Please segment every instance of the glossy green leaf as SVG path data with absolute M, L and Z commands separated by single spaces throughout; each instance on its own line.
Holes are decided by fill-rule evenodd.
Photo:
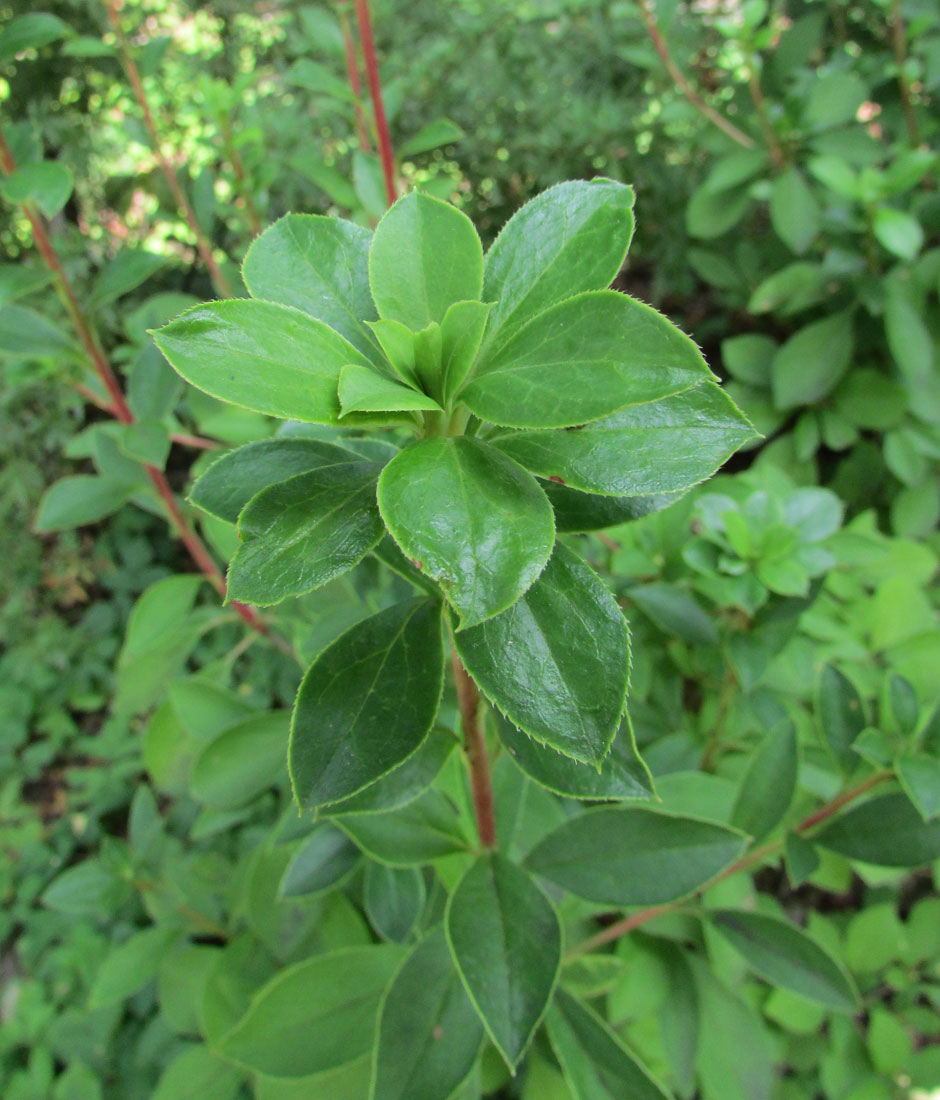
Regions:
M 295 307 L 323 322 L 342 336 L 369 360 L 380 363 L 376 342 L 366 323 L 378 317 L 369 290 L 368 255 L 371 233 L 366 229 L 344 219 L 306 214 L 288 214 L 266 229 L 249 247 L 243 266 L 243 278 L 252 297 Z
M 787 812 L 795 794 L 798 768 L 798 750 L 795 729 L 792 722 L 785 719 L 768 732 L 752 756 L 740 781 L 731 819 L 733 825 L 756 840 L 761 840 L 777 826 Z
M 477 626 L 456 633 L 455 642 L 462 661 L 487 698 L 520 729 L 548 747 L 590 765 L 601 765 L 621 722 L 628 683 L 630 659 L 628 626 L 615 600 L 591 568 L 564 547 L 559 545 L 541 576 L 523 597 L 501 614 Z
M 448 203 L 419 192 L 413 192 L 395 203 L 384 215 L 376 228 L 369 254 L 369 276 L 372 295 L 381 317 L 399 321 L 416 332 L 434 321 L 441 322 L 448 308 L 455 302 L 479 299 L 482 283 L 482 248 L 475 228 L 467 217 Z
M 524 870 L 496 852 L 480 856 L 464 875 L 450 896 L 446 916 L 447 937 L 460 975 L 490 1037 L 512 1070 L 518 1064 L 550 1003 L 559 974 L 562 951 L 562 932 L 555 910 L 543 891 Z
M 402 867 L 425 864 L 441 857 L 467 851 L 471 845 L 452 802 L 437 790 L 430 789 L 398 809 L 391 812 L 345 815 L 335 819 L 365 854 L 391 866 Z
M 194 386 L 226 402 L 278 417 L 318 423 L 334 423 L 339 413 L 337 386 L 341 367 L 351 363 L 368 364 L 364 358 L 350 343 L 323 322 L 296 309 L 266 301 L 238 299 L 204 304 L 189 310 L 154 334 L 154 340 L 175 370 Z
M 807 934 L 786 921 L 762 914 L 729 909 L 708 910 L 709 920 L 747 961 L 754 971 L 777 987 L 786 988 L 836 1011 L 852 1013 L 858 1009 L 858 995 L 845 968 L 818 943 Z
M 889 867 L 914 867 L 927 864 L 940 857 L 940 819 L 926 822 L 903 793 L 895 792 L 871 798 L 846 810 L 813 835 L 813 842 L 849 858 Z
M 823 670 L 819 687 L 819 718 L 825 740 L 836 759 L 844 770 L 852 770 L 858 761 L 852 750 L 852 745 L 867 724 L 863 704 L 856 688 L 848 678 L 832 665 L 827 665 Z
M 381 995 L 401 961 L 401 950 L 392 945 L 369 945 L 318 955 L 282 970 L 255 995 L 247 1012 L 217 1046 L 222 1055 L 244 1066 L 272 1076 L 295 1077 L 321 1072 L 354 1060 L 371 1048 Z
M 73 475 L 54 482 L 42 496 L 34 524 L 37 532 L 44 533 L 65 530 L 97 522 L 118 511 L 132 494 L 132 487 L 122 485 L 106 478 L 93 475 Z
M 33 202 L 47 218 L 52 218 L 64 207 L 73 190 L 73 176 L 67 165 L 52 160 L 21 166 L 0 181 L 0 192 L 7 201 L 13 203 Z M 0 35 L 0 49 L 2 49 L 2 35 Z
M 224 455 L 215 461 L 196 481 L 189 495 L 190 501 L 201 509 L 230 523 L 236 523 L 240 512 L 255 495 L 268 487 L 287 480 L 298 474 L 341 463 L 354 461 L 358 456 L 345 449 L 326 442 L 300 437 L 286 436 L 248 444 Z
M 846 310 L 813 322 L 801 329 L 780 348 L 772 363 L 772 383 L 774 402 L 777 409 L 785 410 L 816 403 L 833 389 L 849 368 L 854 350 L 854 329 L 852 311 Z
M 253 497 L 240 514 L 238 526 L 241 542 L 229 566 L 226 597 L 260 605 L 273 604 L 289 596 L 298 596 L 319 587 L 355 566 L 380 540 L 385 533 L 375 500 L 375 488 L 381 464 L 357 459 L 323 466 L 268 487 Z
M 546 480 L 542 486 L 553 508 L 557 532 L 584 532 L 598 530 L 633 520 L 667 508 L 682 496 L 683 492 L 633 497 L 621 497 L 589 494 Z
M 473 1069 L 483 1037 L 483 1028 L 459 977 L 448 947 L 443 928 L 439 927 L 424 938 L 412 952 L 396 975 L 383 1001 L 375 1050 L 370 1100 L 447 1100 Z
M 806 252 L 819 230 L 820 222 L 820 208 L 802 173 L 792 166 L 776 178 L 771 188 L 770 205 L 771 222 L 778 236 L 799 256 Z
M 491 315 L 486 340 L 494 352 L 513 332 L 543 310 L 577 293 L 607 288 L 620 270 L 633 234 L 633 188 L 612 180 L 599 178 L 591 181 L 568 181 L 549 188 L 521 208 L 504 227 L 486 257 L 483 300 L 497 303 Z
M 470 373 L 480 348 L 487 321 L 492 305 L 476 301 L 455 302 L 447 311 L 441 325 L 441 386 L 444 399 L 449 400 L 459 389 Z
M 440 405 L 432 398 L 421 392 L 382 376 L 371 369 L 357 365 L 347 365 L 340 372 L 338 391 L 342 417 L 351 412 L 416 411 L 421 410 L 442 411 Z
M 437 583 L 461 616 L 461 629 L 474 625 L 508 608 L 532 585 L 549 558 L 554 541 L 554 523 L 550 504 L 533 477 L 495 448 L 469 437 L 427 439 L 404 449 L 383 469 L 378 488 L 378 504 L 387 528 L 408 559 Z
M 258 715 L 226 729 L 204 747 L 194 761 L 190 782 L 191 793 L 201 802 L 219 809 L 234 809 L 251 801 L 285 775 L 289 727 L 289 713 L 285 710 Z
M 619 1037 L 597 1014 L 575 997 L 561 989 L 546 1019 L 548 1037 L 575 1100 L 669 1100 L 668 1095 L 627 1048 Z
M 439 605 L 424 599 L 401 602 L 354 626 L 318 656 L 303 679 L 294 708 L 289 753 L 290 773 L 296 799 L 302 808 L 310 809 L 351 796 L 392 770 L 416 752 L 428 734 L 437 712 L 443 684 L 443 653 Z
M 624 906 L 661 904 L 684 896 L 710 880 L 741 854 L 746 842 L 742 834 L 719 825 L 689 817 L 681 817 L 638 806 L 622 806 L 591 809 L 557 827 L 540 842 L 527 858 L 529 868 L 579 897 L 604 904 Z
M 360 856 L 357 848 L 342 831 L 330 823 L 326 822 L 317 825 L 293 855 L 285 871 L 278 888 L 279 897 L 285 898 L 309 895 L 331 888 L 344 878 L 359 861 Z
M 593 765 L 577 761 L 537 742 L 501 716 L 497 716 L 497 727 L 501 741 L 515 762 L 529 777 L 550 790 L 567 797 L 588 800 L 608 801 L 645 800 L 653 796 L 653 784 L 650 775 L 638 752 L 629 718 L 624 718 L 607 754 L 598 769 Z
M 901 756 L 896 762 L 896 770 L 899 781 L 909 798 L 924 820 L 929 821 L 940 816 L 940 760 L 926 755 Z
M 333 815 L 364 814 L 379 814 L 397 809 L 415 800 L 429 787 L 440 771 L 456 744 L 456 740 L 450 732 L 438 729 L 431 732 L 415 753 L 385 775 L 356 794 L 332 804 L 328 812 Z
M 478 416 L 497 425 L 525 428 L 574 427 L 609 415 L 626 407 L 660 400 L 713 377 L 695 344 L 661 314 L 643 303 L 614 291 L 600 290 L 571 297 L 538 315 L 495 350 L 487 350 L 459 398 Z
M 371 925 L 383 939 L 401 943 L 409 938 L 423 910 L 426 898 L 426 890 L 422 871 L 417 867 L 392 867 L 382 863 L 370 861 L 366 867 L 363 890 L 364 906 Z
M 69 36 L 73 33 L 70 27 L 58 17 L 50 13 L 40 12 L 32 12 L 12 19 L 0 33 L 0 63 L 6 63 L 28 49 L 39 49 L 63 37 Z
M 564 485 L 586 492 L 630 496 L 673 493 L 690 487 L 712 475 L 742 444 L 756 437 L 755 430 L 718 385 L 706 383 L 666 399 L 633 406 L 579 428 L 560 431 L 525 431 L 494 436 L 492 443 L 538 475 L 558 479 Z

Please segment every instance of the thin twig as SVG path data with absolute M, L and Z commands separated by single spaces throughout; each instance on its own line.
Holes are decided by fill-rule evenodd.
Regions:
M 144 124 L 150 138 L 152 149 L 178 207 L 195 238 L 197 250 L 213 281 L 219 294 L 227 298 L 234 296 L 232 287 L 213 255 L 211 246 L 200 226 L 194 210 L 180 183 L 174 167 L 163 151 L 162 140 L 136 65 L 122 29 L 115 0 L 103 0 L 118 46 L 121 62 L 142 113 Z
M 374 43 L 368 0 L 355 0 L 357 18 L 360 40 L 371 97 L 380 157 L 388 205 L 393 204 L 398 197 L 394 159 L 382 92 Z
M 891 27 L 894 55 L 898 70 L 898 81 L 908 135 L 912 146 L 917 147 L 920 143 L 919 127 L 911 97 L 910 87 L 905 70 L 907 60 L 906 29 L 899 0 L 891 0 Z
M 760 128 L 774 168 L 779 171 L 785 167 L 786 159 L 781 145 L 770 121 L 766 107 L 766 103 L 754 63 L 749 61 L 747 68 L 748 72 L 748 85 Z
M 675 63 L 666 44 L 648 0 L 636 0 L 640 14 L 659 57 L 677 87 L 693 107 L 709 121 L 740 145 L 750 148 L 756 144 L 751 137 L 739 129 L 704 101 Z
M 195 449 L 210 450 L 220 449 L 222 445 L 219 441 L 188 433 L 174 432 L 169 436 L 174 443 Z M 117 410 L 104 398 L 82 383 L 74 382 L 73 386 L 77 393 L 83 397 L 88 403 L 93 405 L 117 419 Z
M 263 230 L 261 218 L 254 200 L 249 179 L 239 152 L 235 143 L 230 120 L 223 116 L 220 120 L 220 127 L 227 156 L 239 185 L 239 189 L 244 203 L 246 217 L 253 237 L 261 234 Z
M 452 647 L 452 664 L 456 686 L 477 828 L 481 845 L 486 849 L 495 849 L 497 842 L 492 786 L 486 744 L 482 729 L 479 692 L 457 654 L 456 649 Z
M 341 0 L 339 7 L 339 17 L 344 43 L 346 67 L 350 88 L 356 98 L 354 109 L 360 150 L 364 152 L 370 152 L 370 141 L 361 100 L 361 83 L 357 56 L 345 0 Z

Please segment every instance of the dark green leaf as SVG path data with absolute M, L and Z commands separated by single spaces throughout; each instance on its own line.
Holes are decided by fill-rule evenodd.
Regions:
M 657 401 L 713 377 L 695 344 L 668 320 L 649 306 L 613 290 L 582 293 L 544 311 L 494 350 L 485 351 L 471 379 L 458 396 L 478 417 L 499 425 L 524 428 L 559 428 L 579 425 L 609 415 L 628 406 Z
M 586 764 L 599 765 L 607 754 L 622 718 L 628 682 L 630 658 L 628 626 L 615 600 L 591 568 L 562 546 L 558 546 L 545 570 L 528 592 L 507 610 L 493 619 L 455 634 L 455 642 L 462 661 L 487 698 L 517 726 L 539 742 Z
M 404 867 L 427 863 L 438 858 L 466 851 L 470 846 L 455 808 L 448 798 L 438 791 L 431 789 L 398 809 L 385 813 L 359 813 L 335 818 L 337 822 L 365 853 L 391 866 Z
M 310 809 L 351 796 L 383 776 L 415 753 L 427 736 L 437 712 L 443 684 L 443 653 L 439 604 L 423 599 L 401 602 L 354 626 L 321 654 L 306 673 L 295 703 L 288 760 L 295 797 L 302 808 Z
M 374 929 L 384 939 L 402 943 L 409 938 L 424 907 L 426 894 L 423 874 L 418 867 L 395 868 L 382 863 L 369 861 L 366 868 L 364 884 L 364 904 L 366 913 Z
M 836 759 L 844 770 L 852 770 L 858 762 L 851 746 L 867 724 L 861 698 L 851 681 L 832 665 L 828 665 L 823 669 L 819 690 L 819 716 L 825 739 Z
M 809 935 L 783 920 L 761 914 L 728 909 L 708 910 L 709 919 L 728 941 L 742 954 L 754 971 L 777 987 L 786 988 L 836 1011 L 852 1013 L 858 1009 L 858 995 L 845 968 Z
M 496 852 L 479 857 L 456 886 L 448 902 L 446 918 L 447 935 L 460 975 L 491 1039 L 513 1071 L 523 1055 L 551 1001 L 560 968 L 562 951 L 562 932 L 555 910 L 545 894 L 526 872 Z
M 459 978 L 447 944 L 443 928 L 439 927 L 428 935 L 410 954 L 388 990 L 381 1009 L 370 1100 L 447 1100 L 473 1069 L 483 1036 L 483 1028 Z
M 433 730 L 415 753 L 385 775 L 356 794 L 332 804 L 328 812 L 335 815 L 384 813 L 401 807 L 415 800 L 429 787 L 440 771 L 456 744 L 455 739 L 449 731 Z
M 813 836 L 813 842 L 849 858 L 889 867 L 914 867 L 930 863 L 940 856 L 940 819 L 926 822 L 904 794 L 897 792 L 872 798 L 847 810 L 827 824 Z
M 598 530 L 640 518 L 666 508 L 681 497 L 683 493 L 667 494 L 633 497 L 618 497 L 585 493 L 551 482 L 544 482 L 543 487 L 554 510 L 557 532 L 582 532 Z
M 384 521 L 395 541 L 420 570 L 437 582 L 461 617 L 461 631 L 495 615 L 513 604 L 535 581 L 550 556 L 554 540 L 554 523 L 550 504 L 533 477 L 496 449 L 469 437 L 427 439 L 406 448 L 385 467 L 379 480 L 378 502 Z
M 289 731 L 289 713 L 285 710 L 255 716 L 227 729 L 203 748 L 194 762 L 190 784 L 192 793 L 199 801 L 219 809 L 233 809 L 248 803 L 279 780 L 285 774 Z
M 528 857 L 527 864 L 533 870 L 580 897 L 605 904 L 624 906 L 661 904 L 684 896 L 710 880 L 741 854 L 745 844 L 744 835 L 713 823 L 667 814 L 639 806 L 593 808 L 565 822 L 542 840 Z
M 820 859 L 815 847 L 800 834 L 795 832 L 786 834 L 785 841 L 785 860 L 788 878 L 793 886 L 798 886 L 807 880 L 819 867 Z
M 331 888 L 344 878 L 359 860 L 359 851 L 342 830 L 329 823 L 318 824 L 294 854 L 284 873 L 278 888 L 279 897 L 285 898 L 308 895 Z
M 774 727 L 766 736 L 753 754 L 741 780 L 732 813 L 731 824 L 756 840 L 761 840 L 775 828 L 785 815 L 795 795 L 798 766 L 798 752 L 795 727 L 786 719 Z
M 891 713 L 898 730 L 905 736 L 912 734 L 917 725 L 919 714 L 919 703 L 916 691 L 910 681 L 900 675 L 891 673 L 888 680 L 888 690 L 891 707 Z

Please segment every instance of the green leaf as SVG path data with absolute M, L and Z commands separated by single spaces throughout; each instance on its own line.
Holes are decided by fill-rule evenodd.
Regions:
M 449 307 L 441 325 L 442 348 L 441 353 L 441 386 L 444 399 L 450 400 L 470 374 L 482 341 L 484 331 L 492 304 L 474 301 L 455 302 Z
M 401 943 L 408 940 L 425 905 L 426 890 L 422 871 L 417 867 L 396 868 L 377 862 L 370 861 L 366 867 L 363 890 L 364 907 L 370 922 L 378 934 L 384 939 Z
M 555 431 L 527 431 L 494 436 L 492 443 L 538 475 L 552 478 L 576 490 L 630 497 L 678 492 L 709 478 L 737 448 L 757 435 L 752 426 L 718 385 L 707 383 L 669 398 L 633 406 L 573 430 Z
M 458 882 L 449 899 L 446 914 L 447 937 L 464 985 L 491 1039 L 513 1072 L 521 1059 L 551 1001 L 560 970 L 562 951 L 562 932 L 555 910 L 541 889 L 526 872 L 496 852 L 481 855 Z
M 416 363 L 415 347 L 417 335 L 400 322 L 392 320 L 381 320 L 367 323 L 382 348 L 385 357 L 395 373 L 408 385 L 414 387 L 418 385 L 415 369 Z
M 770 204 L 771 221 L 778 236 L 796 253 L 802 255 L 808 248 L 819 231 L 820 219 L 819 206 L 802 173 L 797 169 L 791 167 L 775 179 L 771 189 Z
M 190 782 L 191 792 L 198 801 L 218 809 L 234 809 L 249 803 L 280 780 L 285 774 L 290 715 L 284 710 L 252 717 L 225 730 L 203 747 L 194 762 Z
M 806 840 L 801 834 L 794 832 L 787 834 L 784 841 L 786 870 L 789 881 L 794 886 L 798 886 L 807 880 L 818 868 L 820 864 L 820 857 L 813 844 Z
M 886 336 L 891 355 L 905 379 L 910 382 L 924 379 L 930 375 L 934 359 L 933 337 L 923 318 L 922 313 L 913 303 L 899 293 L 889 293 L 886 297 L 884 307 L 884 320 Z
M 924 232 L 919 222 L 909 213 L 889 207 L 879 207 L 875 212 L 872 226 L 875 237 L 890 252 L 903 260 L 912 261 L 916 258 L 924 243 Z
M 382 376 L 372 369 L 356 365 L 347 365 L 341 370 L 338 391 L 342 416 L 355 411 L 375 412 L 390 411 L 413 411 L 420 410 L 443 411 L 440 405 L 432 398 L 421 392 Z
M 845 968 L 810 936 L 786 921 L 766 915 L 729 909 L 707 910 L 708 919 L 747 961 L 754 971 L 777 987 L 782 987 L 822 1004 L 835 1011 L 853 1013 L 858 1010 L 858 995 Z
M 324 192 L 329 200 L 347 209 L 352 210 L 358 207 L 357 194 L 352 184 L 344 173 L 326 163 L 309 148 L 292 156 L 289 161 L 290 167 L 311 181 Z
M 542 312 L 493 351 L 484 352 L 475 373 L 458 397 L 478 416 L 497 425 L 525 428 L 544 428 L 577 426 L 609 415 L 625 407 L 660 400 L 713 377 L 695 344 L 656 310 L 619 292 L 602 290 L 580 294 Z
M 608 287 L 621 269 L 634 230 L 633 188 L 605 178 L 589 181 L 570 181 L 551 187 L 522 207 L 506 224 L 486 256 L 483 300 L 496 303 L 490 318 L 486 340 L 490 350 L 495 352 L 514 332 L 539 313 L 573 295 Z
M 352 104 L 359 102 L 346 81 L 336 76 L 325 66 L 320 63 L 307 58 L 301 58 L 287 70 L 286 79 L 288 83 L 314 93 Z
M 291 858 L 278 887 L 278 896 L 282 898 L 304 896 L 331 888 L 344 878 L 360 860 L 359 850 L 340 829 L 330 823 L 326 822 L 317 825 Z
M 131 459 L 160 469 L 164 469 L 171 445 L 171 435 L 165 424 L 158 419 L 142 418 L 124 426 L 119 441 L 121 451 Z
M 229 566 L 227 598 L 263 605 L 273 604 L 289 596 L 299 596 L 321 586 L 355 566 L 379 541 L 385 532 L 375 501 L 375 486 L 382 464 L 354 458 L 302 473 L 258 492 L 240 513 L 238 528 L 242 541 Z
M 752 756 L 740 782 L 730 822 L 756 841 L 761 840 L 771 832 L 785 816 L 795 794 L 799 761 L 796 733 L 793 723 L 786 719 L 779 723 L 768 733 Z
M 70 197 L 74 186 L 71 170 L 64 164 L 47 161 L 22 166 L 0 181 L 0 192 L 9 203 L 21 203 L 34 202 L 46 217 L 51 218 L 61 211 Z M 2 50 L 2 35 L 0 35 L 0 50 Z
M 445 856 L 466 852 L 470 846 L 456 808 L 448 798 L 435 789 L 430 789 L 400 808 L 386 813 L 359 813 L 335 818 L 337 822 L 366 855 L 391 866 L 402 867 L 424 864 Z
M 924 821 L 930 821 L 940 816 L 940 760 L 927 755 L 901 756 L 896 762 L 896 772 L 902 787 Z
M 724 365 L 734 378 L 749 385 L 761 388 L 769 388 L 771 365 L 777 350 L 777 343 L 768 336 L 756 334 L 746 334 L 722 340 L 721 352 Z
M 360 205 L 371 218 L 380 219 L 385 214 L 388 205 L 382 165 L 378 155 L 357 150 L 353 154 L 353 183 L 358 203 L 354 203 L 353 207 Z
M 566 797 L 588 800 L 618 801 L 651 798 L 654 791 L 651 777 L 637 750 L 629 717 L 625 716 L 607 754 L 600 765 L 600 771 L 592 765 L 579 762 L 539 743 L 518 729 L 510 722 L 497 715 L 497 727 L 501 741 L 517 765 L 529 776 L 544 787 Z
M 97 275 L 91 289 L 89 304 L 92 309 L 98 309 L 113 302 L 143 284 L 167 263 L 167 257 L 136 248 L 127 248 L 121 250 Z
M 888 867 L 914 867 L 927 864 L 940 857 L 940 820 L 925 821 L 903 793 L 894 792 L 869 799 L 848 809 L 823 827 L 813 838 L 814 842 L 849 858 Z
M 74 356 L 75 348 L 70 338 L 60 327 L 33 310 L 23 306 L 7 305 L 0 309 L 0 355 L 21 358 L 69 358 Z
M 540 578 L 512 607 L 484 623 L 455 633 L 455 643 L 461 660 L 486 697 L 519 728 L 539 742 L 586 764 L 599 766 L 607 754 L 621 721 L 629 678 L 630 655 L 628 626 L 615 600 L 591 568 L 560 544 Z
M 555 513 L 556 528 L 558 532 L 582 532 L 598 530 L 640 518 L 666 508 L 681 497 L 683 493 L 630 497 L 618 497 L 585 493 L 551 482 L 544 482 L 543 487 Z
M 120 945 L 112 949 L 97 972 L 89 994 L 89 1008 L 94 1009 L 120 1001 L 136 993 L 155 977 L 159 965 L 173 941 L 180 934 L 175 927 L 151 927 L 134 934 Z
M 443 686 L 443 653 L 439 604 L 423 599 L 401 602 L 354 626 L 323 652 L 311 666 L 303 679 L 294 708 L 289 754 L 290 773 L 295 796 L 301 808 L 310 809 L 348 797 L 377 780 L 416 752 L 427 736 L 437 712 Z
M 740 222 L 748 210 L 751 202 L 749 185 L 744 184 L 719 190 L 711 190 L 707 185 L 700 187 L 693 192 L 685 208 L 685 225 L 690 236 L 703 240 L 713 240 L 723 235 Z
M 201 509 L 230 523 L 236 523 L 241 511 L 256 494 L 271 486 L 287 480 L 295 475 L 344 462 L 348 463 L 358 459 L 354 453 L 332 444 L 302 437 L 287 436 L 248 444 L 224 455 L 215 461 L 196 481 L 189 495 L 190 501 Z
M 0 33 L 0 63 L 6 63 L 28 49 L 39 49 L 63 37 L 69 36 L 73 33 L 69 26 L 52 13 L 34 12 L 19 16 L 11 20 Z
M 321 1072 L 352 1061 L 370 1049 L 381 995 L 402 959 L 400 949 L 392 945 L 368 945 L 321 954 L 284 969 L 256 993 L 247 1012 L 218 1045 L 220 1053 L 243 1066 L 275 1077 L 298 1077 Z
M 321 423 L 334 423 L 339 411 L 337 387 L 341 367 L 351 363 L 368 364 L 353 346 L 325 324 L 293 308 L 264 301 L 240 299 L 210 303 L 192 308 L 154 334 L 155 341 L 172 366 L 192 385 L 224 401 L 281 418 Z
M 719 825 L 694 818 L 671 815 L 635 805 L 592 809 L 563 823 L 543 839 L 526 859 L 530 869 L 585 900 L 620 906 L 657 905 L 685 896 L 715 876 L 741 854 L 746 842 L 742 834 Z
M 713 621 L 690 593 L 676 586 L 662 582 L 652 582 L 647 584 L 632 586 L 626 589 L 626 596 L 663 631 L 675 635 L 692 645 L 716 645 L 719 640 L 718 631 Z
M 567 1082 L 576 1100 L 668 1100 L 668 1094 L 654 1080 L 611 1028 L 587 1006 L 563 990 L 559 990 L 546 1019 L 549 1041 L 562 1067 Z
M 858 762 L 856 756 L 852 751 L 852 745 L 867 724 L 865 713 L 861 698 L 852 682 L 834 666 L 828 664 L 823 670 L 820 681 L 818 702 L 819 718 L 825 739 L 832 753 L 844 771 L 852 771 Z
M 443 145 L 452 144 L 460 140 L 464 135 L 464 131 L 456 124 L 447 118 L 440 118 L 424 126 L 410 138 L 398 147 L 397 153 L 400 158 L 410 157 L 439 147 Z
M 471 221 L 450 204 L 419 192 L 413 192 L 395 203 L 384 215 L 376 228 L 369 255 L 369 275 L 372 295 L 381 317 L 399 321 L 414 331 L 422 330 L 432 321 L 441 322 L 449 306 L 456 302 L 480 299 L 483 270 L 482 247 Z
M 782 410 L 815 403 L 828 394 L 846 372 L 851 362 L 854 348 L 854 328 L 851 310 L 846 310 L 807 325 L 787 340 L 777 353 L 772 364 L 772 384 L 775 407 Z
M 484 1031 L 455 968 L 442 927 L 438 927 L 423 939 L 406 959 L 387 992 L 381 1009 L 370 1100 L 447 1100 L 471 1071 L 476 1062 Z
M 75 475 L 60 479 L 48 488 L 41 499 L 34 526 L 37 532 L 44 533 L 65 530 L 97 522 L 118 511 L 133 493 L 133 487 L 120 485 L 111 480 L 93 475 Z
M 468 628 L 508 608 L 533 584 L 549 558 L 554 541 L 554 523 L 550 504 L 534 478 L 510 459 L 486 443 L 467 437 L 427 439 L 403 449 L 383 470 L 378 484 L 378 504 L 386 526 L 405 555 L 440 586 L 461 617 L 460 629 Z
M 203 1044 L 184 1048 L 164 1070 L 151 1096 L 151 1100 L 236 1100 L 241 1091 L 241 1074 Z
M 380 364 L 381 358 L 367 323 L 377 317 L 369 288 L 368 255 L 371 233 L 366 229 L 344 219 L 306 214 L 288 214 L 269 227 L 250 245 L 243 264 L 243 278 L 252 297 L 295 307 L 323 322 L 342 336 L 370 361 Z

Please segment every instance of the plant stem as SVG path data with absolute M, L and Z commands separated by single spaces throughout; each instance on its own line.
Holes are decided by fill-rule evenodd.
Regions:
M 766 108 L 766 104 L 755 65 L 752 61 L 747 64 L 748 78 L 748 85 L 760 128 L 774 167 L 778 172 L 785 167 L 786 160 L 783 149 L 771 124 Z
M 394 159 L 388 125 L 384 105 L 374 43 L 368 0 L 355 0 L 355 4 L 360 40 L 370 92 L 376 129 L 379 153 L 381 161 L 388 205 L 392 205 L 398 197 L 396 184 Z
M 890 21 L 894 54 L 898 70 L 898 81 L 908 135 L 912 146 L 917 147 L 920 143 L 919 127 L 911 98 L 910 86 L 905 71 L 907 58 L 906 37 L 906 29 L 899 0 L 892 0 Z
M 30 224 L 37 249 L 53 275 L 77 334 L 111 400 L 112 407 L 109 411 L 121 424 L 132 424 L 135 419 L 113 370 L 104 354 L 78 301 L 76 293 L 46 230 L 43 219 L 32 203 L 28 202 L 21 206 Z M 145 469 L 156 491 L 166 506 L 170 521 L 198 567 L 221 596 L 226 592 L 224 578 L 205 545 L 186 521 L 164 472 L 156 467 L 144 463 Z M 270 637 L 274 644 L 283 649 L 287 644 L 280 638 L 269 634 L 267 626 L 252 608 L 233 600 L 232 606 L 246 623 L 254 629 Z M 7 176 L 16 170 L 16 164 L 0 124 L 0 170 Z
M 457 655 L 456 649 L 452 647 L 452 662 L 470 777 L 472 795 L 479 839 L 484 849 L 494 849 L 497 844 L 493 797 L 487 750 L 482 728 L 479 691 Z
M 679 90 L 696 110 L 733 140 L 744 147 L 751 148 L 755 143 L 751 137 L 739 129 L 704 101 L 675 63 L 666 44 L 648 0 L 637 0 L 640 15 L 660 59 Z
M 120 25 L 116 0 L 104 0 L 110 23 L 115 34 L 122 64 L 143 116 L 143 120 L 151 141 L 152 149 L 178 207 L 195 238 L 198 252 L 214 283 L 219 294 L 227 298 L 233 296 L 233 290 L 214 257 L 211 246 L 198 222 L 195 212 L 180 183 L 174 167 L 163 151 L 161 138 L 137 68 Z
M 347 74 L 351 90 L 356 98 L 355 109 L 356 126 L 360 149 L 364 152 L 370 152 L 370 142 L 361 101 L 361 83 L 357 56 L 345 0 L 341 0 L 339 7 L 339 17 L 344 43 Z
M 610 925 L 578 945 L 569 953 L 569 957 L 575 957 L 616 940 L 659 916 L 676 911 L 686 905 L 686 898 L 646 908 Z M 893 777 L 893 771 L 879 771 L 853 787 L 847 789 L 796 825 L 793 831 L 801 833 L 808 831 L 881 783 Z M 696 891 L 697 896 L 719 883 L 762 862 L 769 857 L 779 852 L 784 842 L 778 839 L 750 851 L 729 866 Z
M 227 156 L 239 185 L 241 196 L 244 202 L 246 218 L 253 236 L 259 236 L 263 230 L 261 219 L 253 197 L 249 180 L 242 159 L 235 143 L 230 120 L 224 116 L 220 121 L 220 128 Z
M 180 445 L 196 449 L 209 450 L 219 449 L 223 444 L 215 440 L 188 433 L 178 432 L 173 432 L 170 437 L 172 441 Z M 117 419 L 117 411 L 115 407 L 88 387 L 81 383 L 74 382 L 74 388 L 89 404 L 93 405 Z

